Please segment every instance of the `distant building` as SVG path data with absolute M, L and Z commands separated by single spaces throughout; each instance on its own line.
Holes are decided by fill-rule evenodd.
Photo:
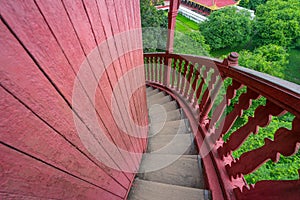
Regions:
M 218 10 L 225 7 L 229 6 L 236 5 L 239 3 L 239 0 L 181 0 L 181 3 L 193 8 L 196 8 L 192 11 L 195 11 L 205 15 L 209 15 L 212 11 Z

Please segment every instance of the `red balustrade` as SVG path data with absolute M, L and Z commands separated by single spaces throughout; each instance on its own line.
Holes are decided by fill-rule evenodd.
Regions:
M 298 152 L 300 144 L 300 86 L 268 75 L 238 66 L 238 54 L 234 53 L 222 61 L 206 57 L 158 53 L 144 54 L 147 84 L 165 91 L 171 95 L 180 105 L 183 109 L 190 122 L 203 163 L 207 178 L 207 184 L 212 191 L 213 199 L 295 199 L 300 196 L 300 180 L 265 180 L 259 181 L 254 185 L 248 185 L 243 176 L 253 172 L 268 160 L 278 161 L 280 155 L 290 156 Z M 240 148 L 247 140 L 251 134 L 258 134 L 258 127 L 266 127 L 270 122 L 273 116 L 279 116 L 287 112 L 295 116 L 292 123 L 292 129 L 278 128 L 274 134 L 274 140 L 265 137 L 263 146 L 243 153 L 239 158 L 233 158 L 232 152 Z M 243 111 L 249 110 L 253 101 L 262 97 L 266 98 L 266 105 L 262 105 L 255 108 L 254 116 L 248 118 L 248 122 L 232 132 L 231 129 L 237 119 L 243 115 Z M 237 100 L 231 112 L 226 113 L 227 106 L 231 105 L 234 98 Z M 232 84 L 224 88 L 222 83 L 227 79 L 231 79 Z M 246 92 L 237 97 L 237 91 L 246 88 Z M 230 135 L 224 143 L 223 138 L 226 134 Z M 215 103 L 217 98 L 219 103 Z

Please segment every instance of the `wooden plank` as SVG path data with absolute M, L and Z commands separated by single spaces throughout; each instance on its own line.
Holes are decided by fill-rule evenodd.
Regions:
M 96 185 L 101 188 L 105 189 L 122 197 L 126 195 L 126 190 L 119 183 L 114 180 L 102 169 L 90 161 L 80 152 L 79 152 L 75 146 L 68 142 L 59 134 L 49 127 L 16 99 L 1 87 L 0 90 L 0 107 L 1 111 L 0 124 L 0 133 L 1 131 L 0 140 L 3 142 L 17 148 L 54 166 L 70 173 Z
M 2 175 L 0 181 L 0 198 L 7 196 L 7 193 L 14 194 L 18 196 L 30 196 L 38 198 L 57 199 L 96 199 L 101 196 L 101 199 L 122 199 L 89 183 L 46 164 L 38 160 L 23 154 L 7 147 L 0 143 L 0 163 Z
M 96 46 L 89 22 L 85 13 L 82 2 L 77 1 L 73 2 L 69 1 L 65 1 L 64 3 L 67 13 L 70 18 L 71 22 L 78 37 L 81 45 L 85 54 L 86 55 L 92 51 Z M 90 98 L 93 98 L 92 93 L 93 95 L 93 88 L 97 85 L 96 80 L 94 76 L 100 74 L 101 74 L 101 67 L 98 66 L 103 66 L 100 56 L 97 52 L 92 54 L 92 58 L 88 59 L 89 67 L 87 65 L 87 70 L 89 70 L 90 67 L 92 71 L 88 71 L 89 75 L 87 78 L 89 80 L 84 81 L 82 80 L 83 85 L 90 95 Z M 99 121 L 102 121 L 104 125 L 104 129 L 110 126 L 116 129 L 116 125 L 111 125 L 112 120 L 103 117 L 104 112 L 101 109 L 102 105 L 105 105 L 104 99 L 100 93 L 104 91 L 99 91 L 99 87 L 96 90 L 96 95 L 99 94 L 98 99 L 100 101 L 96 101 L 95 107 L 100 118 Z M 110 137 L 116 145 L 124 149 L 128 148 L 124 142 L 121 135 L 120 135 L 118 130 L 110 131 L 106 132 L 108 137 Z M 90 112 L 80 112 L 81 117 L 83 118 L 86 123 L 90 125 L 87 121 L 90 120 Z M 128 162 L 129 168 L 135 168 L 135 166 L 131 166 L 130 159 L 125 156 L 127 155 L 121 154 L 124 158 L 125 162 Z M 97 127 L 88 127 L 94 131 L 92 132 L 97 132 Z M 113 132 L 114 134 L 110 136 L 109 132 Z M 103 85 L 109 85 L 106 81 Z M 102 88 L 108 88 L 107 86 Z M 107 108 L 104 106 L 104 108 L 109 109 Z
M 2 23 L 0 22 L 1 30 L 0 45 L 7 50 L 2 52 L 0 57 L 2 65 L 0 66 L 1 76 L 0 75 L 1 85 L 10 91 L 14 95 L 27 105 L 37 115 L 60 133 L 69 141 L 81 150 L 93 162 L 105 170 L 109 174 L 119 180 L 121 184 L 125 186 L 128 185 L 128 181 L 122 173 L 108 168 L 97 160 L 87 151 L 79 137 L 76 128 L 84 134 L 91 134 L 84 124 L 77 118 L 75 118 L 78 127 L 75 127 L 73 116 L 76 117 L 63 98 L 59 95 L 55 89 L 26 53 L 22 47 L 18 44 L 16 40 L 9 32 Z M 110 160 L 110 163 L 113 163 L 108 154 L 103 151 L 103 158 Z M 116 156 L 114 159 L 121 161 L 120 157 Z
M 115 45 L 115 50 L 118 56 L 114 58 L 117 59 L 115 63 L 115 67 L 117 78 L 117 80 L 120 80 L 123 75 L 127 72 L 128 72 L 131 67 L 131 64 L 127 56 L 125 51 L 124 46 L 126 46 L 125 41 L 125 39 L 122 39 L 122 33 L 119 27 L 119 21 L 121 21 L 117 19 L 114 2 L 110 1 L 106 1 L 106 4 L 108 12 L 107 12 L 109 19 L 112 31 L 113 36 L 114 36 L 113 40 Z M 132 78 L 131 80 L 125 79 L 124 83 L 126 84 L 120 86 L 122 87 L 121 91 L 123 92 L 123 96 L 125 96 L 128 100 L 131 95 L 132 89 L 132 85 L 134 85 L 134 81 Z M 129 104 L 130 111 L 129 109 L 127 113 L 127 118 L 132 116 L 134 121 L 138 121 L 137 113 L 136 110 L 135 105 Z M 135 138 L 131 138 L 133 143 L 137 143 L 137 152 L 141 152 L 141 148 Z M 139 133 L 135 126 L 133 124 L 132 128 L 134 133 L 134 136 L 138 137 Z M 119 82 L 114 82 L 116 83 L 111 83 L 114 85 L 118 83 Z M 126 108 L 126 104 L 124 104 L 124 108 L 122 109 Z M 133 116 L 129 114 L 134 113 L 134 116 Z M 132 98 L 135 99 L 134 95 Z M 126 102 L 124 103 L 129 103 L 130 102 Z
M 73 85 L 74 77 L 74 73 L 73 69 L 69 66 L 68 62 L 64 56 L 62 51 L 55 39 L 48 28 L 43 18 L 40 14 L 39 11 L 32 1 L 1 1 L 0 11 L 3 18 L 9 25 L 23 44 L 32 54 L 48 76 L 50 77 L 57 87 L 68 101 L 71 102 L 72 96 Z

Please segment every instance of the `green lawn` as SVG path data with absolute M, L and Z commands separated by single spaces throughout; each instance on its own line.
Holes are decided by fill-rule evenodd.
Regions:
M 299 84 L 300 84 L 300 49 L 291 49 L 289 52 L 289 65 L 287 67 L 285 75 L 286 76 L 285 79 L 292 82 Z
M 199 24 L 187 18 L 180 14 L 178 14 L 176 20 L 176 31 L 183 32 L 190 32 L 199 30 Z

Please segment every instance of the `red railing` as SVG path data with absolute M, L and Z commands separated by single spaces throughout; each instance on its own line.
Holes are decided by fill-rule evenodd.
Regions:
M 279 155 L 290 156 L 298 152 L 300 141 L 300 86 L 262 73 L 238 66 L 238 54 L 234 53 L 222 61 L 205 57 L 158 53 L 144 54 L 145 67 L 147 84 L 168 92 L 180 105 L 189 119 L 203 163 L 208 186 L 212 193 L 214 199 L 295 199 L 300 196 L 300 180 L 265 180 L 259 181 L 254 185 L 248 185 L 244 179 L 244 175 L 252 173 L 269 160 L 278 161 Z M 270 122 L 272 116 L 278 116 L 288 112 L 294 116 L 291 129 L 279 128 L 274 134 L 274 140 L 266 138 L 263 146 L 244 153 L 237 159 L 233 159 L 232 152 L 240 148 L 252 133 L 257 134 L 258 128 L 267 126 Z M 266 98 L 266 105 L 260 105 L 255 109 L 254 116 L 249 118 L 246 123 L 231 133 L 225 143 L 222 137 L 229 132 L 239 116 L 251 106 L 252 101 L 261 97 Z M 232 111 L 226 113 L 226 108 L 235 97 L 239 101 L 234 104 Z M 236 97 L 236 91 L 246 86 L 246 92 Z M 225 88 L 223 84 L 226 79 L 231 79 L 232 84 Z

